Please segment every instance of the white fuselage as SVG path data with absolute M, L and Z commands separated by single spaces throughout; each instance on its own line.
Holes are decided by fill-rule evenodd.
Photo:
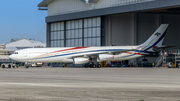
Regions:
M 10 55 L 10 58 L 16 61 L 23 62 L 29 62 L 33 63 L 42 62 L 60 62 L 69 63 L 73 63 L 73 59 L 70 57 L 83 56 L 97 54 L 102 54 L 107 52 L 122 51 L 134 49 L 138 47 L 139 46 L 111 46 L 109 47 L 75 47 L 57 48 L 35 48 L 25 49 L 17 51 L 16 50 L 17 54 L 14 54 Z M 113 59 L 107 59 L 110 61 L 114 61 L 127 60 L 137 58 L 142 56 L 144 55 L 137 53 L 139 52 L 134 51 L 130 51 L 130 52 L 121 53 L 116 55 L 115 54 Z
M 75 47 L 55 48 L 35 48 L 19 50 L 14 53 L 15 54 L 10 55 L 10 58 L 16 61 L 23 62 L 30 62 L 34 63 L 43 62 L 57 62 L 72 63 L 74 62 L 75 64 L 86 63 L 95 58 L 97 58 L 97 60 L 98 62 L 110 60 L 108 61 L 115 61 L 128 60 L 140 57 L 148 54 L 152 52 L 156 52 L 153 49 L 153 47 L 161 47 L 169 24 L 161 24 L 161 25 L 149 38 L 149 39 L 142 44 L 138 46 L 124 46 L 98 47 Z

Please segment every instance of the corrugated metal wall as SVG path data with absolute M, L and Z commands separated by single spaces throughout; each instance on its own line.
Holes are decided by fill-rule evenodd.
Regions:
M 89 9 L 91 5 L 87 5 L 81 1 L 79 0 L 56 0 L 54 1 L 48 5 L 48 16 L 58 15 L 67 13 L 76 12 L 80 11 L 87 10 Z
M 138 3 L 146 2 L 151 1 L 155 1 L 153 0 L 100 0 L 95 4 L 86 4 L 80 0 L 56 0 L 54 1 L 48 5 L 48 16 L 50 16 L 64 14 L 75 12 L 84 11 L 88 10 L 97 9 L 111 7 L 117 6 L 128 5 Z

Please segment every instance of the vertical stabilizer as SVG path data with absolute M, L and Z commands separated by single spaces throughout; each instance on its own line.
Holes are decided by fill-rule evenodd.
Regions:
M 161 24 L 161 25 L 151 36 L 148 40 L 141 45 L 142 46 L 142 50 L 145 51 L 155 52 L 153 51 L 153 47 L 158 46 L 156 47 L 161 47 L 164 39 L 165 37 L 166 32 L 169 25 L 170 24 Z

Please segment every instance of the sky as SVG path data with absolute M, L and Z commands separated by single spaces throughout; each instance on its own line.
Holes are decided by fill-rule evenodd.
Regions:
M 45 18 L 47 15 L 47 11 L 45 10 L 38 10 L 38 6 L 37 6 L 42 0 L 0 0 L 0 5 L 1 3 L 0 10 L 0 44 L 4 43 L 6 44 L 10 43 L 10 40 L 13 39 L 20 39 L 24 38 L 25 35 L 27 39 L 34 39 L 37 41 L 47 42 L 46 41 L 46 27 L 43 26 L 47 24 L 45 22 Z

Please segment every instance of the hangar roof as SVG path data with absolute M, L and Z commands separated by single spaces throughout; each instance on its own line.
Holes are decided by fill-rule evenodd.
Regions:
M 53 1 L 55 0 L 43 0 L 42 2 L 38 4 L 38 7 L 47 7 L 47 5 Z
M 43 0 L 42 2 L 38 4 L 38 7 L 47 7 L 49 3 L 50 3 L 55 0 Z M 100 0 L 81 0 L 82 2 L 86 3 L 86 1 L 88 1 L 88 3 L 96 3 Z
M 38 41 L 27 39 L 23 39 L 13 42 L 10 43 L 6 45 L 6 48 L 10 50 L 15 50 L 24 48 L 37 47 L 41 47 L 39 46 L 43 47 L 46 47 L 46 44 L 43 43 Z

